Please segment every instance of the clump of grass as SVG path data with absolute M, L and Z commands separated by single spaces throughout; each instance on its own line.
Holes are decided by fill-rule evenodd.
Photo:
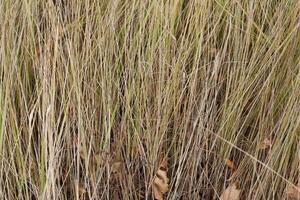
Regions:
M 165 199 L 218 199 L 227 186 L 235 182 L 241 191 L 241 199 L 287 199 L 286 187 L 300 185 L 299 176 L 300 73 L 300 3 L 296 1 L 277 0 L 246 1 L 230 0 L 175 1 L 139 0 L 94 0 L 76 1 L 54 0 L 5 0 L 0 3 L 0 199 L 153 199 L 152 184 L 161 159 L 166 159 L 168 164 L 165 170 L 168 176 L 168 192 L 162 192 Z M 262 149 L 262 141 L 269 141 L 269 145 Z M 225 160 L 230 161 L 234 167 L 227 166 Z

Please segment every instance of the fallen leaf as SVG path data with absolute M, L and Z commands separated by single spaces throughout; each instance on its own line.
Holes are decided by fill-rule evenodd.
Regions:
M 115 200 L 120 200 L 119 194 L 117 190 L 114 190 L 112 194 L 112 198 L 110 199 Z
M 122 162 L 120 161 L 116 161 L 112 163 L 111 168 L 111 172 L 115 174 L 116 173 L 120 173 L 121 172 L 121 168 Z
M 36 50 L 35 48 L 38 59 L 41 57 L 41 52 L 42 54 L 40 46 L 38 45 L 40 44 L 36 44 Z
M 169 189 L 168 186 L 169 179 L 167 178 L 167 174 L 166 170 L 167 164 L 166 160 L 164 159 L 160 165 L 156 173 L 156 175 L 154 179 L 153 186 L 152 184 L 154 198 L 158 200 L 163 200 L 163 196 L 168 190 Z
M 260 142 L 259 149 L 263 149 L 261 150 L 267 149 L 272 147 L 272 140 L 268 139 L 270 138 L 265 138 L 261 143 Z
M 231 184 L 233 185 L 230 185 L 225 189 L 221 195 L 220 199 L 223 200 L 239 200 L 240 198 L 240 192 L 242 192 L 238 189 L 237 188 L 236 184 Z
M 300 200 L 300 189 L 294 186 L 290 185 L 288 187 L 287 185 L 286 193 L 288 197 L 295 199 Z
M 225 163 L 227 167 L 228 166 L 232 171 L 235 171 L 236 168 L 234 162 L 228 159 L 225 159 Z

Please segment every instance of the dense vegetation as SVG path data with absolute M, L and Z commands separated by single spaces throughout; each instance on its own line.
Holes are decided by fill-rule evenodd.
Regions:
M 77 0 L 1 0 L 0 6 L 0 199 L 127 199 L 219 199 L 225 189 L 233 185 L 239 190 L 241 199 L 280 199 L 299 198 L 300 176 L 299 172 L 300 94 L 300 1 L 290 0 Z

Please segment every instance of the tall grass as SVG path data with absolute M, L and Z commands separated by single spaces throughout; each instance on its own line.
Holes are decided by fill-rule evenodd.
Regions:
M 167 158 L 168 166 L 169 190 L 165 195 L 165 199 L 218 199 L 227 186 L 236 182 L 241 190 L 241 199 L 289 199 L 285 189 L 290 185 L 300 185 L 299 165 L 300 95 L 300 2 L 296 0 L 251 0 L 247 1 L 231 0 L 73 0 L 2 0 L 0 6 L 0 199 L 153 199 L 152 184 L 158 165 L 163 158 Z M 237 169 L 233 172 L 224 160 L 231 160 Z M 261 147 L 263 140 L 268 140 L 272 143 L 265 149 Z

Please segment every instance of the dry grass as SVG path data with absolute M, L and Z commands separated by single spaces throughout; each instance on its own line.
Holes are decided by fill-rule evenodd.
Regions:
M 168 192 L 164 195 L 164 199 L 219 199 L 222 193 L 231 183 L 236 183 L 241 190 L 241 199 L 288 199 L 286 187 L 300 185 L 299 165 L 300 97 L 300 2 L 296 0 L 164 0 L 1 0 L 0 6 L 0 199 L 152 199 L 152 183 L 161 160 L 167 158 Z M 231 161 L 234 167 L 226 165 L 225 159 Z M 267 139 L 272 145 L 262 146 Z

